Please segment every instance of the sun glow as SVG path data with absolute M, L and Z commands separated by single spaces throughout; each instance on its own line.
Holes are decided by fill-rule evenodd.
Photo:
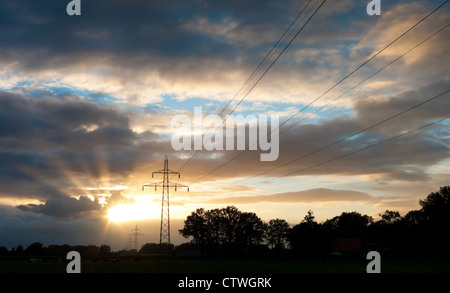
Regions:
M 116 205 L 110 208 L 107 215 L 109 221 L 116 222 L 120 222 L 132 220 L 152 219 L 156 219 L 160 217 L 160 209 L 157 205 L 143 204 L 135 204 L 131 205 Z

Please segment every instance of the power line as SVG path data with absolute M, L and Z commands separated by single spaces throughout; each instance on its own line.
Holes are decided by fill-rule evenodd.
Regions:
M 303 13 L 306 8 L 308 7 L 312 0 L 309 0 L 305 6 L 301 10 L 290 24 L 276 43 L 272 47 L 270 50 L 261 61 L 244 83 L 225 106 L 224 106 L 218 115 L 220 117 L 228 107 L 243 90 L 246 86 L 256 74 L 264 65 L 271 56 L 273 56 L 273 52 L 276 52 L 275 48 L 276 49 L 280 43 L 282 43 L 285 41 L 283 39 L 288 32 Z M 187 162 L 186 161 L 183 165 L 178 171 L 181 171 L 197 154 L 200 150 L 196 150 L 196 151 Z M 179 158 L 175 163 L 174 166 L 176 166 L 180 160 Z M 292 32 L 291 32 L 286 38 L 290 36 Z M 208 131 L 212 126 L 211 126 L 206 130 Z M 306 15 L 310 12 L 308 11 Z
M 436 8 L 425 16 L 411 27 L 404 32 L 395 39 L 388 44 L 367 60 L 365 61 L 352 71 L 349 73 L 335 84 L 307 105 L 305 106 L 295 114 L 282 123 L 280 126 L 281 127 L 296 116 L 302 112 L 312 104 L 321 98 L 341 83 L 360 69 L 393 44 L 397 41 L 404 36 L 418 25 L 434 13 L 449 1 L 450 0 L 446 0 L 445 2 L 441 4 Z
M 250 89 L 228 115 L 231 115 L 236 109 L 250 93 L 256 86 L 259 82 L 271 68 L 274 64 L 284 52 L 287 48 L 303 29 L 310 20 L 320 8 L 326 0 L 324 0 L 320 6 L 316 10 L 290 41 L 269 66 L 258 79 Z M 227 105 L 221 112 L 222 113 L 231 103 L 248 82 L 262 66 L 266 62 L 267 58 L 266 57 L 269 56 L 273 49 L 277 46 L 278 42 L 273 47 L 271 51 L 266 56 L 262 62 L 260 63 L 251 76 Z M 197 155 L 200 150 L 196 150 L 196 152 L 185 163 L 179 170 L 180 171 Z M 283 35 L 289 30 L 292 25 L 298 18 L 309 4 L 311 2 L 310 0 L 304 8 L 303 8 L 294 21 L 285 32 Z M 213 134 L 217 131 L 218 128 L 222 127 L 226 120 L 226 117 L 219 126 L 214 129 Z M 305 16 L 308 14 L 315 5 L 309 9 Z M 206 136 L 209 133 L 205 133 Z M 316 4 L 319 2 L 317 0 Z
M 326 161 L 319 163 L 303 169 L 297 170 L 288 174 L 279 177 L 273 178 L 270 180 L 289 176 L 298 173 L 303 172 L 316 167 L 341 159 L 360 152 L 377 146 L 385 143 L 399 138 L 410 134 L 425 128 L 444 121 L 445 120 L 450 118 L 450 116 L 447 116 L 447 117 L 437 120 L 414 129 L 400 134 L 381 141 L 376 143 L 342 155 Z
M 395 118 L 408 112 L 421 106 L 425 104 L 441 97 L 450 92 L 450 89 L 445 91 L 428 99 L 417 104 L 393 115 L 367 127 L 352 134 L 338 140 L 332 143 L 302 156 L 296 158 L 280 165 L 271 169 L 258 174 L 250 178 L 257 177 L 270 172 L 305 158 L 309 156 L 331 147 L 358 135 Z
M 268 58 L 271 57 L 272 53 L 282 40 L 286 34 L 291 28 L 311 2 L 311 0 L 308 1 L 308 2 L 299 13 L 284 32 L 278 41 L 274 44 L 270 50 L 265 56 L 263 59 L 254 70 L 244 83 L 220 112 L 217 116 L 221 116 L 223 113 L 239 94 L 262 67 L 267 61 Z M 199 151 L 200 150 L 196 150 L 196 151 L 191 158 L 178 170 L 180 171 L 196 156 Z M 174 166 L 177 165 L 180 160 L 179 158 L 175 163 Z M 213 126 L 210 126 L 207 131 L 212 127 Z
M 289 42 L 272 62 L 269 66 L 258 79 L 256 82 L 250 89 L 247 93 L 237 104 L 230 113 L 229 115 L 233 113 L 236 109 L 250 93 L 256 86 L 260 81 L 272 67 L 274 64 L 286 50 L 305 27 L 326 1 L 327 0 L 323 0 L 321 4 L 319 6 L 300 29 Z M 225 119 L 222 124 L 224 123 L 226 119 Z
M 318 100 L 345 80 L 372 60 L 386 49 L 408 33 L 410 31 L 439 9 L 449 1 L 447 0 L 425 16 L 411 27 L 367 60 L 361 64 L 356 68 L 335 84 L 311 102 L 281 124 L 279 127 L 281 127 L 296 116 Z M 327 106 L 332 102 L 336 100 L 352 90 L 367 80 L 380 72 L 402 57 L 422 44 L 426 41 L 446 28 L 450 24 L 446 24 L 445 26 L 409 50 L 381 68 L 371 75 L 360 82 L 356 85 L 317 110 L 305 118 L 284 130 L 279 133 L 280 135 L 311 116 L 312 114 L 316 113 Z M 197 180 L 202 180 L 211 174 L 215 172 L 237 158 L 249 152 L 249 150 L 244 150 L 229 160 L 214 168 L 209 170 L 205 175 Z M 269 129 L 269 133 L 263 138 L 260 138 L 258 141 L 267 137 L 271 133 Z
M 241 99 L 228 115 L 231 115 L 236 109 L 244 100 L 262 79 L 273 66 L 275 63 L 291 44 L 300 33 L 306 26 L 312 18 L 314 16 L 327 0 L 323 0 L 319 7 L 317 8 L 303 25 L 286 45 L 278 55 L 271 63 L 268 67 L 256 81 L 253 85 Z M 185 162 L 185 164 L 178 170 L 180 171 L 198 154 L 199 150 L 197 150 L 189 160 Z M 225 118 L 219 126 L 214 130 L 213 134 L 215 133 L 218 128 L 222 127 L 223 123 L 225 123 L 225 122 L 227 118 Z M 307 12 L 306 16 L 309 12 L 310 12 L 312 8 Z M 228 108 L 228 106 L 231 102 L 227 105 Z M 310 3 L 309 1 L 307 5 Z
M 227 104 L 222 110 L 219 114 L 219 116 L 224 112 L 227 107 L 231 104 L 238 95 L 250 81 L 262 67 L 273 54 L 276 50 L 275 49 L 282 41 L 284 37 L 298 19 L 303 13 L 305 9 L 309 6 L 311 0 L 309 0 L 307 4 L 301 10 L 297 15 L 295 18 L 284 32 L 278 41 L 272 46 L 271 50 L 267 53 L 263 59 L 259 64 L 257 67 L 246 81 L 241 87 L 239 90 Z M 292 32 L 291 30 L 291 33 L 285 38 L 289 37 Z M 306 15 L 310 12 L 308 10 L 308 12 Z
M 365 78 L 361 81 L 352 87 L 335 98 L 331 100 L 323 106 L 317 109 L 306 117 L 295 123 L 291 125 L 287 128 L 280 132 L 280 135 L 285 132 L 304 121 L 305 120 L 314 114 L 320 111 L 326 107 L 333 102 L 340 98 L 354 89 L 374 76 L 406 55 L 427 41 L 448 27 L 450 24 L 446 24 L 446 25 L 414 46 L 404 53 L 391 61 L 382 67 L 380 68 L 372 74 Z
M 285 166 L 291 163 L 304 158 L 315 153 L 339 143 L 364 132 L 381 124 L 401 115 L 427 103 L 442 96 L 449 92 L 449 90 L 444 92 L 411 107 L 405 110 L 383 120 L 374 124 L 355 133 L 326 146 L 312 152 L 308 154 L 295 159 L 271 169 L 258 174 L 250 178 L 259 176 L 270 172 Z M 364 79 L 360 82 L 345 92 L 329 102 L 306 117 L 300 121 L 292 125 L 288 128 L 278 134 L 280 135 L 293 127 L 297 125 L 309 117 L 313 114 L 319 111 L 358 86 L 386 68 L 430 39 L 448 27 L 450 24 L 446 24 L 446 25 L 411 48 L 404 53 L 388 63 L 369 76 Z
M 273 171 L 280 168 L 319 152 L 323 150 L 331 147 L 358 135 L 395 118 L 417 108 L 423 105 L 441 97 L 450 92 L 450 89 L 445 91 L 428 99 L 395 114 L 380 121 L 365 128 L 345 137 L 325 146 L 315 150 L 309 153 L 291 160 L 287 162 L 273 168 L 257 174 L 251 177 L 244 179 L 246 180 L 260 176 Z M 219 167 L 213 169 L 205 175 L 198 180 L 202 180 L 211 174 L 219 169 Z M 233 160 L 242 153 L 241 153 L 221 165 L 220 168 L 227 164 Z

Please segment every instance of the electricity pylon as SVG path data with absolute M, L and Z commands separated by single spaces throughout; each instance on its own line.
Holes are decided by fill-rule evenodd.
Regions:
M 170 249 L 170 215 L 169 188 L 174 187 L 176 192 L 178 187 L 187 187 L 187 191 L 189 191 L 189 187 L 185 185 L 170 182 L 169 175 L 178 175 L 178 178 L 180 178 L 180 173 L 168 169 L 168 159 L 165 155 L 164 165 L 164 169 L 158 171 L 152 172 L 152 179 L 154 176 L 154 174 L 163 174 L 163 181 L 155 183 L 143 185 L 142 190 L 147 186 L 154 186 L 156 191 L 158 186 L 162 186 L 163 190 L 162 191 L 161 216 L 160 235 L 160 255 L 162 248 L 161 250 L 163 244 L 167 244 L 168 249 Z
M 140 233 L 141 231 L 141 229 L 138 229 L 136 224 L 136 226 L 135 229 L 130 230 L 135 233 L 129 234 L 130 238 L 130 249 L 131 247 L 131 236 L 134 236 L 134 248 L 137 252 L 138 248 L 138 237 L 140 236 L 144 236 L 144 234 Z

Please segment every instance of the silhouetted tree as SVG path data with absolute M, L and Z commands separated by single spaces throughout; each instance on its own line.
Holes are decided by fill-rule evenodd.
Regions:
M 384 222 L 388 224 L 392 224 L 397 221 L 401 220 L 401 217 L 399 212 L 398 211 L 394 211 L 386 210 L 383 214 L 379 214 L 379 215 Z
M 0 256 L 6 256 L 10 254 L 10 252 L 6 247 L 2 246 L 0 246 Z
M 241 245 L 247 246 L 252 245 L 256 245 L 260 244 L 263 240 L 266 228 L 266 226 L 262 220 L 254 213 L 248 212 L 241 212 L 239 215 L 236 228 L 235 242 Z
M 401 222 L 401 226 L 404 231 L 405 235 L 403 239 L 409 243 L 414 243 L 420 241 L 420 242 L 425 241 L 424 234 L 426 229 L 425 224 L 425 218 L 422 210 L 414 210 L 409 212 L 402 218 Z
M 208 243 L 210 238 L 212 238 L 211 233 L 214 231 L 208 231 L 211 227 L 211 223 L 207 223 L 207 218 L 209 218 L 202 207 L 193 212 L 188 216 L 184 222 L 184 228 L 178 231 L 184 238 L 193 237 L 193 242 L 204 245 Z
M 47 251 L 47 255 L 52 256 L 66 257 L 67 253 L 72 250 L 73 250 L 71 246 L 66 244 L 62 245 L 49 245 L 46 249 Z
M 308 210 L 307 215 L 306 214 L 302 222 L 303 223 L 307 223 L 305 224 L 314 225 L 318 223 L 315 220 L 315 215 L 314 217 L 313 212 L 312 210 Z
M 105 257 L 110 255 L 111 253 L 111 247 L 108 245 L 104 244 L 100 246 L 98 254 L 101 257 Z
M 270 220 L 267 226 L 266 231 L 265 237 L 268 245 L 271 249 L 281 250 L 286 248 L 288 243 L 288 238 L 290 230 L 289 224 L 283 219 L 277 219 L 279 218 Z
M 312 212 L 313 211 L 309 210 L 304 218 L 301 223 L 293 227 L 290 236 L 290 241 L 294 254 L 303 258 L 314 258 L 324 254 L 326 250 L 326 241 L 324 241 L 321 225 L 316 222 Z
M 442 225 L 447 226 L 450 222 L 450 186 L 444 186 L 446 187 L 441 187 L 439 191 L 429 194 L 425 200 L 420 200 L 419 203 L 422 207 L 422 211 L 426 221 L 433 225 L 443 226 Z
M 18 245 L 16 249 L 15 247 L 15 251 L 16 255 L 22 255 L 24 253 L 24 249 L 22 245 Z
M 446 187 L 441 187 L 439 191 L 431 193 L 425 199 L 420 201 L 422 215 L 421 219 L 423 222 L 422 226 L 423 230 L 423 237 L 427 238 L 429 243 L 431 246 L 429 249 L 432 255 L 439 258 L 447 256 L 450 254 L 446 251 L 448 248 L 448 240 L 447 233 L 450 229 L 450 186 L 444 186 Z
M 30 256 L 42 256 L 46 255 L 45 247 L 44 247 L 42 243 L 38 242 L 34 242 L 25 249 L 24 254 Z
M 398 211 L 387 210 L 382 214 L 378 215 L 382 218 L 367 227 L 367 231 L 364 238 L 376 245 L 373 249 L 379 251 L 386 257 L 394 255 L 399 255 L 405 251 L 407 244 L 404 226 L 403 219 Z
M 373 218 L 369 216 L 361 214 L 357 212 L 344 212 L 337 218 L 337 223 L 338 235 L 341 237 L 362 237 L 365 235 L 366 229 L 369 224 L 373 223 Z
M 184 228 L 178 231 L 184 238 L 193 237 L 193 242 L 199 244 L 208 244 L 212 243 L 217 244 L 230 243 L 251 244 L 261 242 L 264 231 L 264 226 L 262 220 L 253 213 L 244 213 L 232 206 L 224 208 L 207 211 L 203 209 L 198 209 L 185 219 Z
M 229 206 L 225 208 L 209 210 L 198 209 L 186 218 L 183 229 L 178 231 L 184 238 L 193 237 L 193 243 L 198 244 L 204 249 L 218 249 L 222 246 L 222 251 L 234 251 L 241 250 L 251 245 L 256 245 L 262 242 L 265 230 L 265 225 L 261 219 L 254 213 L 241 212 L 235 206 Z
M 237 235 L 239 227 L 239 222 L 241 213 L 236 207 L 232 206 L 227 207 L 222 209 L 215 210 L 218 212 L 213 214 L 213 222 L 218 223 L 219 233 L 219 243 L 237 243 Z
M 424 219 L 425 219 L 422 210 L 414 210 L 409 212 L 403 217 L 403 219 L 402 220 L 405 226 L 409 228 L 413 226 L 419 225 L 424 223 L 425 222 Z
M 139 251 L 140 254 L 157 254 L 159 253 L 160 245 L 156 243 L 147 243 L 143 245 Z

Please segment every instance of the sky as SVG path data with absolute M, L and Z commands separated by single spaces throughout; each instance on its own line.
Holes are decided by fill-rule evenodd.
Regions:
M 81 0 L 81 15 L 70 16 L 65 12 L 69 1 L 5 0 L 0 2 L 0 246 L 28 245 L 36 241 L 48 244 L 110 244 L 115 251 L 124 248 L 132 229 L 137 225 L 142 229 L 141 243 L 159 242 L 159 223 L 161 207 L 161 189 L 147 188 L 142 192 L 142 185 L 163 180 L 151 172 L 162 169 L 167 154 L 170 169 L 182 173 L 173 181 L 189 186 L 189 190 L 170 190 L 171 238 L 176 245 L 186 241 L 177 233 L 186 217 L 198 208 L 212 209 L 234 205 L 242 211 L 253 212 L 266 221 L 280 217 L 295 226 L 311 209 L 319 223 L 345 212 L 356 211 L 377 218 L 386 210 L 397 210 L 403 215 L 420 207 L 418 201 L 450 182 L 450 121 L 436 122 L 450 113 L 450 52 L 449 3 L 436 10 L 444 1 L 381 1 L 381 15 L 369 16 L 366 12 L 367 1 L 345 0 L 323 0 L 169 1 Z M 173 118 L 182 114 L 193 119 L 195 107 L 201 107 L 204 115 L 277 115 L 280 121 L 279 156 L 273 161 L 260 161 L 261 149 L 244 152 L 237 150 L 175 151 L 170 138 L 181 131 L 171 123 Z M 270 57 L 252 77 L 265 56 Z M 303 8 L 303 13 L 288 29 Z

